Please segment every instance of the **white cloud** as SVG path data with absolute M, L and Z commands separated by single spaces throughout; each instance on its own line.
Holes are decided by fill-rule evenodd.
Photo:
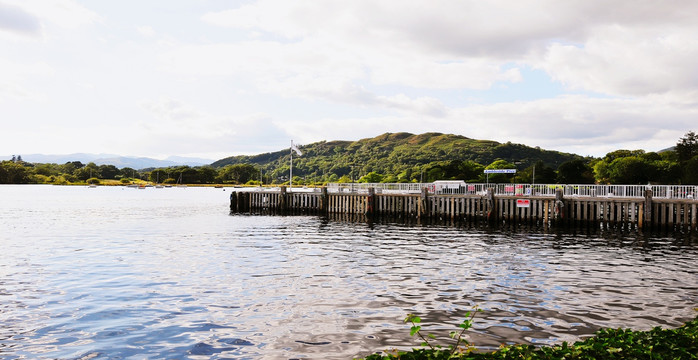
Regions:
M 667 102 L 629 99 L 599 99 L 582 96 L 562 96 L 557 98 L 526 102 L 514 102 L 472 106 L 450 110 L 445 117 L 427 117 L 410 114 L 362 118 L 325 118 L 314 121 L 291 121 L 283 125 L 284 130 L 292 136 L 306 143 L 326 139 L 350 140 L 374 136 L 384 132 L 408 131 L 413 133 L 438 132 L 458 134 L 477 139 L 488 139 L 504 142 L 508 141 L 550 149 L 587 155 L 602 156 L 608 152 L 622 148 L 655 151 L 671 146 L 694 124 L 698 114 L 698 109 L 686 110 Z M 658 122 L 658 118 L 670 119 L 671 127 L 665 122 Z
M 35 36 L 39 34 L 41 30 L 41 25 L 38 18 L 20 7 L 6 4 L 0 2 L 0 32 L 8 32 L 21 35 Z
M 152 116 L 146 120 L 142 120 L 139 125 L 143 131 L 160 136 L 191 136 L 200 139 L 214 138 L 223 134 L 231 134 L 234 130 L 224 125 L 226 122 L 224 118 L 202 112 L 180 101 L 172 99 L 160 99 L 156 101 L 149 101 L 142 104 L 143 109 L 147 110 Z
M 381 62 L 374 63 L 371 67 L 371 80 L 378 85 L 402 85 L 416 88 L 439 89 L 455 89 L 459 88 L 474 89 L 490 89 L 495 82 L 517 82 L 522 79 L 518 69 L 514 68 L 503 70 L 503 64 L 494 64 L 481 59 L 467 59 L 460 61 L 448 61 L 443 63 L 434 59 L 427 59 L 416 56 L 411 61 L 395 61 L 405 57 L 398 57 Z
M 31 79 L 39 77 L 49 77 L 53 75 L 55 71 L 50 65 L 44 62 L 20 63 L 4 59 L 0 57 L 0 86 L 0 103 L 6 100 L 14 101 L 19 100 L 32 100 L 42 101 L 43 97 L 38 90 L 26 85 L 27 79 Z
M 260 139 L 265 138 L 275 140 L 287 138 L 287 134 L 280 129 L 272 118 L 265 114 L 260 113 L 236 115 L 237 116 L 215 114 L 199 110 L 189 104 L 174 99 L 165 98 L 154 101 L 143 102 L 142 106 L 151 116 L 139 123 L 139 136 L 145 142 L 150 142 L 156 144 L 160 142 L 169 144 L 173 147 L 178 147 L 182 152 L 188 154 L 219 153 L 226 148 L 231 153 L 252 153 L 256 151 L 265 151 L 264 143 L 260 143 Z
M 160 5 L 125 2 L 114 5 L 108 2 L 0 0 L 0 102 L 8 115 L 39 130 L 58 114 L 69 114 L 59 120 L 82 138 L 101 139 L 97 123 L 120 123 L 110 128 L 109 141 L 95 141 L 89 146 L 113 146 L 111 152 L 137 151 L 167 155 L 181 153 L 251 153 L 277 150 L 292 138 L 302 142 L 371 137 L 383 132 L 445 132 L 486 139 L 517 142 L 586 154 L 599 154 L 622 147 L 645 148 L 670 146 L 688 130 L 694 130 L 698 106 L 698 26 L 693 18 L 698 11 L 698 2 L 691 0 L 662 2 L 627 0 L 605 2 L 584 0 L 456 1 L 311 1 L 245 1 L 245 5 L 224 11 L 208 10 L 209 2 L 172 1 L 164 17 Z M 53 134 L 73 140 L 70 133 L 44 134 L 39 132 L 35 142 L 16 145 L 57 147 L 49 144 Z M 13 139 L 0 134 L 2 147 Z M 71 146 L 88 146 L 75 140 Z
M 391 24 L 404 16 L 409 23 L 416 16 L 424 13 L 423 6 L 406 6 L 411 10 L 403 15 L 404 6 L 387 8 L 370 2 L 311 2 L 284 2 L 262 1 L 251 5 L 246 5 L 239 8 L 205 15 L 202 19 L 216 25 L 261 31 L 281 36 L 281 40 L 258 40 L 245 43 L 245 49 L 234 51 L 227 45 L 206 46 L 180 52 L 200 55 L 211 51 L 230 54 L 237 53 L 240 59 L 261 59 L 252 63 L 256 65 L 269 64 L 271 69 L 258 69 L 260 74 L 276 74 L 276 77 L 266 76 L 267 82 L 283 82 L 284 77 L 340 79 L 351 75 L 354 80 L 369 80 L 378 85 L 394 85 L 440 89 L 462 88 L 481 89 L 489 88 L 495 82 L 515 82 L 521 79 L 517 69 L 504 69 L 505 62 L 496 63 L 480 58 L 468 58 L 445 51 L 422 51 L 425 44 L 416 43 L 410 33 L 400 28 L 405 23 Z M 286 71 L 280 74 L 274 70 L 280 66 Z M 388 18 L 387 23 L 395 26 L 390 28 L 383 24 Z M 225 69 L 216 69 L 223 73 L 229 73 Z M 440 36 L 454 36 L 449 32 Z M 277 59 L 284 59 L 282 64 L 277 63 Z M 206 70 L 213 71 L 217 70 L 207 66 Z
M 327 59 L 342 58 L 351 64 L 365 68 L 375 85 L 392 84 L 423 88 L 444 89 L 455 88 L 486 89 L 498 82 L 514 82 L 522 80 L 517 69 L 504 69 L 506 64 L 514 62 L 545 69 L 556 80 L 563 82 L 572 88 L 613 95 L 639 95 L 698 87 L 693 62 L 698 51 L 697 29 L 690 14 L 698 12 L 698 3 L 694 1 L 674 1 L 661 6 L 651 2 L 617 1 L 612 4 L 586 1 L 492 1 L 437 1 L 425 6 L 423 2 L 405 1 L 399 3 L 367 1 L 328 1 L 319 3 L 308 0 L 295 2 L 263 0 L 234 9 L 204 15 L 203 20 L 216 25 L 259 31 L 280 36 L 287 41 L 279 40 L 290 49 L 301 46 Z M 289 68 L 294 73 L 292 59 Z M 341 72 L 336 66 L 332 71 Z
M 154 29 L 150 26 L 137 26 L 136 29 L 139 33 L 145 37 L 152 37 L 156 35 L 156 33 Z
M 670 146 L 694 124 L 694 120 L 698 114 L 698 109 L 687 110 L 678 108 L 671 102 L 654 101 L 650 99 L 600 99 L 583 96 L 563 96 L 556 98 L 525 102 L 503 103 L 459 109 L 454 111 L 451 124 L 455 132 L 474 138 L 492 139 L 503 142 L 510 141 L 587 155 L 600 156 L 610 151 L 622 148 L 657 150 Z
M 544 69 L 555 79 L 564 83 L 572 88 L 581 89 L 619 96 L 640 96 L 652 94 L 675 93 L 698 90 L 698 69 L 695 65 L 695 61 L 698 57 L 698 26 L 678 28 L 671 26 L 665 26 L 654 28 L 631 28 L 619 26 L 606 26 L 595 29 L 592 36 L 581 46 L 554 44 L 550 46 L 540 66 Z
M 12 2 L 30 12 L 43 21 L 49 22 L 64 28 L 74 29 L 86 25 L 92 24 L 101 21 L 101 16 L 81 5 L 77 1 L 71 0 L 56 0 L 26 1 L 16 0 Z

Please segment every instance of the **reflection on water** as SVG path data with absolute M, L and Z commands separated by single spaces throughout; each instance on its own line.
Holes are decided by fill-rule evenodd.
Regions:
M 0 358 L 266 358 L 330 358 L 345 359 L 391 348 L 407 348 L 416 345 L 402 319 L 409 312 L 422 316 L 426 331 L 444 337 L 462 321 L 466 311 L 476 304 L 482 308 L 468 337 L 480 348 L 494 348 L 503 343 L 545 344 L 584 337 L 601 327 L 631 327 L 644 330 L 656 326 L 676 326 L 693 317 L 698 297 L 698 272 L 694 264 L 698 254 L 698 244 L 689 238 L 645 237 L 633 234 L 574 234 L 506 231 L 438 225 L 424 226 L 323 220 L 317 217 L 284 217 L 227 215 L 227 193 L 217 189 L 147 189 L 32 186 L 0 186 L 0 324 Z

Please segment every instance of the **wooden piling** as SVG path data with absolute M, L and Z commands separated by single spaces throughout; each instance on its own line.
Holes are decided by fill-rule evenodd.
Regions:
M 288 213 L 288 198 L 287 189 L 284 185 L 280 187 L 280 192 L 278 202 L 279 200 L 278 205 L 277 207 L 279 211 L 279 213 L 284 214 Z
M 486 214 L 488 222 L 492 223 L 496 221 L 497 219 L 496 207 L 496 203 L 494 193 L 494 189 L 489 187 L 486 191 L 486 198 L 487 210 Z
M 555 192 L 554 215 L 554 222 L 560 222 L 565 220 L 565 204 L 563 200 L 563 190 L 559 188 Z
M 652 226 L 652 208 L 653 210 L 652 201 L 652 189 L 646 189 L 644 193 L 644 202 L 643 206 L 644 210 L 643 217 L 643 221 L 639 223 L 639 227 L 642 229 L 644 225 Z

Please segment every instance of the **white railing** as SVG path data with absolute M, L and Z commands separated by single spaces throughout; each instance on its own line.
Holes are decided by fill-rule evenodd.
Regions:
M 643 198 L 647 189 L 651 189 L 653 194 L 653 198 L 680 199 L 695 199 L 698 194 L 698 186 L 692 185 L 649 185 L 607 185 L 581 184 L 537 184 L 533 185 L 529 184 L 490 184 L 495 190 L 495 195 L 532 196 L 555 196 L 556 189 L 563 189 L 563 196 L 568 197 L 609 197 L 632 198 Z
M 698 199 L 698 186 L 694 185 L 652 185 L 653 197 L 664 198 L 692 199 L 694 200 Z
M 437 183 L 328 183 L 327 187 L 328 193 L 368 193 L 368 188 L 373 188 L 377 194 L 419 194 L 425 187 L 429 194 L 445 195 L 449 194 L 482 195 L 486 193 L 487 188 L 493 188 L 495 196 L 555 196 L 556 189 L 562 189 L 564 197 L 644 198 L 645 190 L 651 189 L 653 198 L 664 199 L 677 199 L 698 200 L 698 185 L 611 185 L 577 184 L 504 184 L 466 183 L 456 186 L 441 186 Z M 238 191 L 249 191 L 278 192 L 281 187 L 240 187 Z M 320 188 L 298 186 L 286 190 L 289 192 L 321 192 Z
M 556 189 L 562 189 L 564 197 L 594 197 L 643 198 L 646 189 L 650 188 L 653 193 L 653 198 L 680 199 L 698 199 L 698 186 L 694 185 L 606 185 L 584 184 L 503 184 L 466 183 L 458 187 L 440 188 L 436 183 L 328 183 L 327 187 L 329 193 L 367 193 L 369 188 L 374 188 L 377 193 L 420 193 L 422 188 L 426 188 L 429 194 L 458 194 L 481 195 L 485 194 L 487 188 L 494 188 L 494 195 L 525 196 L 555 196 Z
M 420 193 L 422 188 L 427 187 L 432 184 L 416 183 L 328 183 L 327 186 L 328 193 L 367 193 L 369 188 L 374 188 L 377 193 Z

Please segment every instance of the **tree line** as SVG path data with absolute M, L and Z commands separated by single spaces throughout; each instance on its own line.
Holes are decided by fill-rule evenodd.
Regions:
M 433 134 L 414 135 L 405 133 L 389 134 L 356 142 L 322 142 L 303 147 L 304 157 L 294 158 L 293 183 L 297 185 L 320 184 L 330 182 L 431 182 L 437 180 L 464 180 L 468 182 L 515 183 L 614 184 L 698 184 L 698 136 L 691 131 L 678 140 L 674 148 L 659 152 L 646 152 L 642 150 L 617 150 L 597 158 L 558 153 L 509 143 L 503 144 L 469 139 L 453 135 Z M 224 159 L 209 166 L 192 167 L 186 166 L 142 169 L 118 168 L 113 165 L 82 164 L 79 160 L 63 164 L 27 163 L 19 156 L 0 162 L 0 184 L 72 184 L 101 182 L 107 180 L 123 184 L 144 181 L 155 183 L 216 184 L 284 184 L 289 182 L 289 152 L 282 151 L 254 156 L 243 156 Z M 514 175 L 496 174 L 484 175 L 485 169 L 519 169 Z

